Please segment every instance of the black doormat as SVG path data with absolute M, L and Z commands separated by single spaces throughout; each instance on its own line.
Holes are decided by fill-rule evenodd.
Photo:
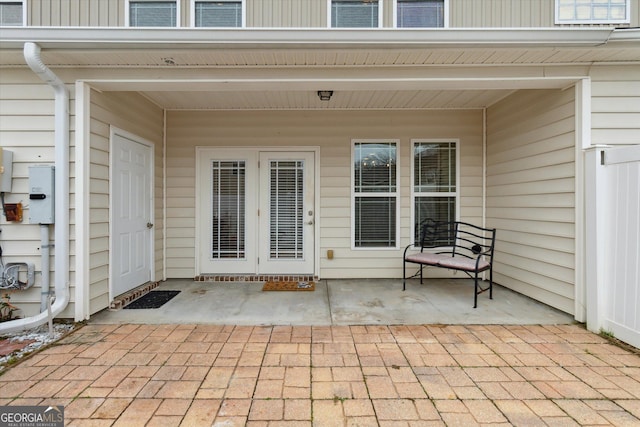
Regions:
M 180 293 L 180 291 L 172 290 L 166 291 L 151 291 L 146 294 L 140 298 L 127 305 L 124 309 L 152 309 L 159 308 Z

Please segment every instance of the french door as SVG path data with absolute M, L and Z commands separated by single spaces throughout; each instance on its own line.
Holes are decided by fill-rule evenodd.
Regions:
M 202 149 L 198 152 L 199 164 L 200 201 L 198 226 L 200 239 L 199 248 L 199 274 L 314 274 L 315 196 L 315 152 Z

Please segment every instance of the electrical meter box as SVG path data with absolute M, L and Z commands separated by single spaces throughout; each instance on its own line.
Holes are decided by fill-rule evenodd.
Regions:
M 5 150 L 0 147 L 0 192 L 11 192 L 12 184 L 12 174 L 13 156 L 13 152 Z
M 35 165 L 29 167 L 29 221 L 33 224 L 54 224 L 54 166 L 50 165 Z

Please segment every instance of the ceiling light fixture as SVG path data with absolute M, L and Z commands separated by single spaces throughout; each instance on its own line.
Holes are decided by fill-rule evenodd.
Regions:
M 321 101 L 329 101 L 331 98 L 333 94 L 333 91 L 329 90 L 321 90 L 317 91 L 317 93 L 318 96 Z

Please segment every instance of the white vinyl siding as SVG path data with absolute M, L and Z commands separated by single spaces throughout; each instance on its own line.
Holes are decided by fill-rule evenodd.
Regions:
M 494 281 L 568 313 L 574 313 L 575 275 L 575 190 L 575 117 L 574 92 L 570 90 L 560 91 L 518 91 L 488 110 L 487 154 L 487 225 L 498 229 L 494 267 Z
M 402 275 L 401 252 L 394 249 L 369 251 L 351 250 L 351 137 L 399 140 L 399 156 L 401 164 L 410 165 L 411 139 L 432 137 L 459 138 L 461 179 L 460 217 L 468 221 L 481 224 L 482 218 L 482 112 L 475 110 L 462 111 L 403 111 L 355 112 L 333 111 L 241 112 L 167 111 L 167 277 L 172 278 L 187 278 L 195 276 L 195 155 L 197 146 L 244 147 L 320 146 L 320 203 L 316 219 L 319 223 L 320 255 L 320 276 L 324 278 L 360 278 L 365 277 L 396 278 Z M 401 247 L 411 242 L 410 167 L 400 168 L 400 184 L 399 243 Z M 334 259 L 328 260 L 325 255 L 328 249 L 334 250 Z M 429 274 L 442 275 L 447 271 L 437 271 Z
M 636 65 L 622 66 L 605 66 L 593 67 L 590 73 L 592 81 L 592 123 L 591 142 L 595 145 L 635 145 L 640 144 L 640 82 L 638 78 L 640 74 L 640 66 Z
M 90 300 L 89 313 L 94 313 L 108 307 L 109 301 L 109 150 L 110 126 L 114 126 L 152 142 L 156 143 L 154 164 L 155 175 L 155 190 L 156 194 L 154 211 L 155 255 L 155 278 L 161 278 L 164 264 L 163 255 L 163 224 L 162 173 L 163 169 L 161 144 L 162 138 L 162 111 L 140 95 L 124 92 L 103 92 L 91 91 L 90 117 L 89 184 L 90 191 L 89 200 L 90 207 L 89 222 L 89 265 L 90 271 L 89 296 Z
M 612 24 L 555 24 L 555 0 L 446 0 L 445 27 L 459 28 L 544 27 L 583 25 L 599 26 Z M 123 0 L 30 0 L 25 3 L 26 25 L 37 26 L 121 26 L 127 26 L 127 2 Z M 331 19 L 331 0 L 245 0 L 246 26 L 268 28 L 311 28 L 330 27 Z M 379 7 L 381 17 L 380 26 L 389 28 L 396 27 L 394 0 L 386 0 L 381 3 Z M 193 25 L 192 0 L 178 0 L 179 17 L 177 26 L 184 27 Z M 628 27 L 640 27 L 640 0 L 630 0 L 630 20 L 628 24 L 613 24 Z
M 0 143 L 3 149 L 13 152 L 12 192 L 5 194 L 5 203 L 23 203 L 23 222 L 7 222 L 4 215 L 0 215 L 2 256 L 4 262 L 33 262 L 37 272 L 34 286 L 27 290 L 12 293 L 10 302 L 20 308 L 19 317 L 34 316 L 40 312 L 41 288 L 40 225 L 29 223 L 28 204 L 29 199 L 28 168 L 33 165 L 53 165 L 55 161 L 54 140 L 54 94 L 50 87 L 39 79 L 34 73 L 25 69 L 3 69 L 0 73 Z M 50 264 L 50 288 L 52 291 L 56 283 L 55 260 L 55 252 L 52 248 Z M 60 316 L 68 318 L 74 318 L 74 297 Z M 71 263 L 69 277 L 71 285 L 71 295 L 75 295 L 75 265 Z M 69 162 L 71 182 L 75 179 L 73 159 Z M 76 257 L 73 241 L 70 245 L 70 257 Z M 74 190 L 71 186 L 71 202 L 70 211 L 73 212 Z M 70 215 L 72 234 L 75 226 L 74 214 Z M 51 241 L 53 244 L 54 226 L 50 226 Z M 71 123 L 75 119 L 75 115 L 71 113 Z M 75 102 L 71 93 L 71 103 Z
M 246 0 L 247 27 L 284 28 L 316 28 L 328 26 L 327 10 L 330 10 L 326 0 Z

